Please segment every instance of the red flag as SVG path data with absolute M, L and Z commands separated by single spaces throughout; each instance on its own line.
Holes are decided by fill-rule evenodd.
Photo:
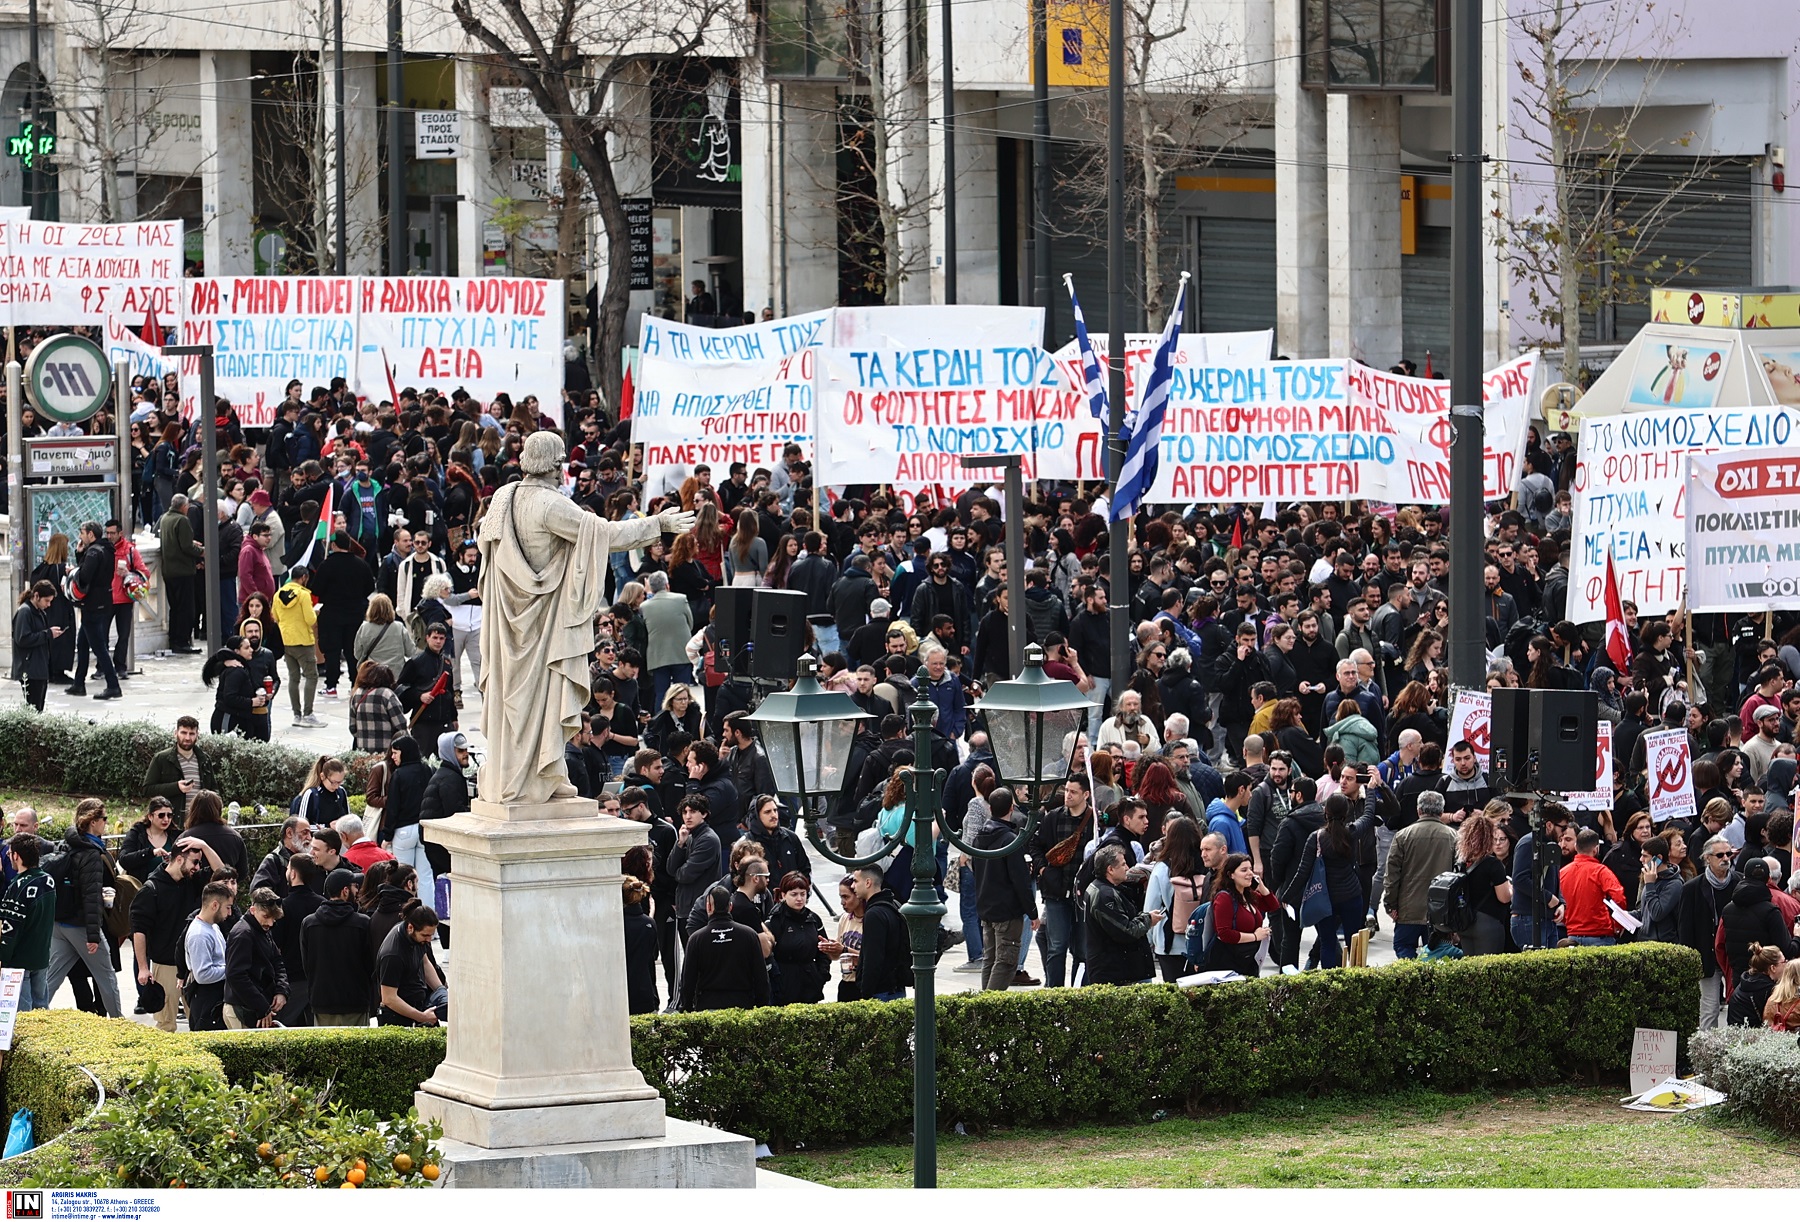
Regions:
M 1235 520 L 1230 546 L 1233 549 L 1241 549 L 1243 541 L 1243 520 L 1240 513 Z
M 1629 632 L 1626 626 L 1610 548 L 1607 553 L 1604 596 L 1606 620 L 1605 629 L 1605 651 L 1616 673 L 1622 675 L 1629 675 L 1632 658 L 1632 649 Z
M 634 389 L 632 371 L 628 365 L 624 372 L 619 399 L 619 409 L 618 420 L 623 421 L 631 419 L 634 405 Z
M 149 346 L 160 349 L 164 343 L 161 329 L 157 323 L 153 307 L 146 310 L 146 317 L 141 332 L 141 339 Z
M 1433 377 L 1433 360 L 1431 350 L 1427 350 L 1426 355 L 1427 359 L 1423 376 L 1428 379 Z
M 399 402 L 399 397 L 393 374 L 393 368 L 387 359 L 384 346 L 381 351 L 385 373 L 390 391 L 390 403 L 398 412 Z

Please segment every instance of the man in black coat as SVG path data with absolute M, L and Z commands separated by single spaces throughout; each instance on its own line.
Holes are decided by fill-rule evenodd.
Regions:
M 225 1018 L 228 1029 L 271 1028 L 287 1001 L 288 979 L 272 930 L 284 911 L 280 899 L 270 890 L 253 891 L 249 910 L 231 931 L 226 943 Z
M 285 892 L 282 898 L 283 914 L 271 932 L 288 976 L 287 1004 L 276 1014 L 276 1020 L 285 1027 L 310 1026 L 314 1023 L 309 979 L 305 972 L 301 940 L 303 924 L 323 903 L 325 872 L 306 855 L 297 855 L 289 859 L 284 878 Z
M 933 618 L 940 614 L 950 616 L 955 632 L 956 650 L 966 658 L 970 653 L 974 638 L 975 622 L 969 588 L 962 583 L 950 580 L 950 557 L 944 554 L 932 556 L 928 563 L 929 578 L 912 593 L 909 618 L 917 635 L 922 639 L 930 635 Z
M 678 995 L 678 1009 L 685 1011 L 744 1008 L 770 1005 L 770 988 L 761 939 L 755 931 L 732 919 L 733 891 L 715 883 L 705 894 L 709 921 L 687 939 Z
M 120 699 L 123 695 L 107 644 L 107 635 L 113 616 L 112 592 L 114 573 L 114 551 L 104 540 L 101 524 L 89 521 L 82 524 L 79 531 L 80 561 L 75 581 L 81 596 L 81 633 L 73 685 L 66 689 L 67 694 L 77 696 L 86 694 L 87 653 L 93 652 L 95 665 L 106 684 L 105 690 L 94 694 L 96 700 Z
M 367 1027 L 375 968 L 374 949 L 370 942 L 370 918 L 358 910 L 355 901 L 355 876 L 350 870 L 333 870 L 324 880 L 324 897 L 315 910 L 302 921 L 300 937 L 301 963 L 310 985 L 313 1017 L 318 1026 Z
M 212 876 L 203 851 L 198 845 L 177 846 L 142 885 L 130 907 L 131 940 L 139 989 L 154 982 L 164 988 L 165 1004 L 153 1018 L 162 1031 L 175 1032 L 180 973 L 185 962 L 183 943 L 190 915 L 200 907 L 201 891 Z
M 1678 918 L 1679 941 L 1700 954 L 1700 1030 L 1721 1025 L 1727 999 L 1714 951 L 1718 922 L 1742 879 L 1732 867 L 1733 851 L 1730 842 L 1720 835 L 1712 835 L 1694 854 L 1701 866 L 1701 872 L 1683 885 Z
M 705 798 L 696 794 L 684 798 L 679 805 L 680 828 L 676 834 L 676 843 L 668 851 L 666 860 L 668 873 L 675 881 L 674 909 L 679 942 L 685 944 L 688 938 L 687 915 L 707 890 L 717 882 L 724 872 L 724 858 L 718 836 L 708 824 L 709 807 Z
M 902 1000 L 911 980 L 909 940 L 906 925 L 894 893 L 885 886 L 883 869 L 877 864 L 856 870 L 853 889 L 863 904 L 863 940 L 857 971 L 862 1000 Z
M 411 732 L 416 739 L 428 741 L 457 728 L 457 713 L 450 689 L 453 677 L 450 661 L 443 654 L 449 631 L 443 623 L 433 623 L 426 628 L 426 647 L 408 660 L 397 679 L 396 692 L 411 717 Z
M 1030 875 L 1022 851 L 998 858 L 977 857 L 973 863 L 982 940 L 986 958 L 982 989 L 1004 991 L 1015 983 L 1025 922 L 1029 921 L 1034 932 L 1041 928 Z M 1012 792 L 1004 787 L 993 790 L 989 796 L 990 817 L 975 836 L 972 847 L 983 849 L 1000 849 L 1011 843 L 1017 835 L 1016 808 Z
M 1307 837 L 1324 826 L 1324 807 L 1316 801 L 1316 785 L 1311 778 L 1295 777 L 1292 783 L 1294 808 L 1282 823 L 1272 851 L 1266 857 L 1268 868 L 1264 878 L 1279 895 L 1298 868 Z M 1300 925 L 1281 912 L 1272 924 L 1271 963 L 1280 966 L 1297 964 L 1302 929 Z

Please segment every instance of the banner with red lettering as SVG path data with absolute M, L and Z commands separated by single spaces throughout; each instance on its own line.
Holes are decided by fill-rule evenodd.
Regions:
M 258 277 L 193 279 L 183 282 L 181 343 L 213 345 L 214 393 L 231 401 L 245 427 L 270 426 L 290 380 L 301 381 L 303 399 L 315 385 L 326 386 L 339 376 L 356 386 L 358 371 L 358 304 L 355 277 L 262 276 Z M 199 395 L 199 357 L 181 357 L 182 416 L 191 418 Z
M 1644 732 L 1645 753 L 1649 795 L 1649 808 L 1653 823 L 1660 825 L 1672 818 L 1694 819 L 1697 813 L 1696 797 L 1692 777 L 1691 745 L 1685 728 Z
M 1597 756 L 1596 763 L 1595 787 L 1592 791 L 1582 792 L 1569 791 L 1564 793 L 1564 805 L 1571 810 L 1604 810 L 1610 812 L 1614 805 L 1614 760 L 1611 722 L 1603 717 L 1598 720 L 1596 727 Z
M 110 314 L 141 318 L 151 311 L 164 318 L 176 317 L 183 269 L 183 225 L 179 220 L 121 224 L 78 224 L 24 220 L 0 220 L 0 300 L 7 326 L 104 326 Z
M 122 361 L 127 362 L 130 377 L 151 377 L 159 380 L 167 373 L 179 373 L 179 359 L 163 357 L 159 348 L 153 347 L 145 341 L 130 321 L 117 315 L 108 315 L 105 326 L 105 349 L 109 366 Z
M 541 413 L 562 424 L 563 404 L 565 291 L 561 281 L 506 277 L 361 277 L 356 282 L 359 360 L 354 385 L 370 398 L 386 398 L 390 367 L 396 387 L 436 388 L 447 395 L 460 388 L 485 404 L 504 391 L 515 405 L 535 396 Z
M 1446 743 L 1451 746 L 1464 741 L 1468 742 L 1473 749 L 1481 769 L 1485 772 L 1489 766 L 1491 738 L 1491 696 L 1487 693 L 1461 689 L 1456 694 L 1447 729 Z M 1453 770 L 1448 750 L 1445 755 L 1444 772 L 1448 774 Z

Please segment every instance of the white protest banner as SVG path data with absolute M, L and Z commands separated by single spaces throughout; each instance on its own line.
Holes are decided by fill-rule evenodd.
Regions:
M 1687 454 L 1784 446 L 1800 441 L 1800 414 L 1787 406 L 1681 409 L 1584 418 L 1573 485 L 1574 509 L 1567 617 L 1578 624 L 1605 619 L 1605 558 L 1610 549 L 1621 599 L 1635 602 L 1640 617 L 1660 616 L 1680 605 L 1684 589 L 1686 562 L 1685 534 Z
M 372 398 L 387 398 L 389 367 L 396 387 L 435 387 L 447 394 L 460 388 L 485 403 L 504 391 L 515 405 L 535 395 L 539 412 L 562 424 L 563 402 L 565 289 L 562 281 L 498 277 L 361 277 L 356 284 L 359 360 L 353 385 Z
M 0 221 L 0 306 L 4 311 L 4 322 L 11 325 L 104 326 L 109 313 L 142 319 L 151 310 L 164 319 L 177 317 L 183 268 L 183 226 L 179 220 L 122 224 L 66 224 L 52 221 Z
M 1634 1039 L 1630 1066 L 1630 1089 L 1635 1095 L 1647 1092 L 1676 1073 L 1678 1044 L 1675 1031 L 1637 1027 L 1634 1031 Z
M 820 311 L 740 328 L 710 329 L 644 316 L 640 325 L 639 360 L 633 379 L 632 441 L 645 445 L 645 497 L 670 484 L 676 485 L 700 463 L 720 469 L 715 482 L 722 482 L 730 463 L 741 461 L 751 470 L 774 467 L 787 443 L 800 444 L 804 458 L 812 460 L 814 349 L 829 340 L 832 311 Z
M 1753 612 L 1800 607 L 1800 448 L 1746 450 L 1731 454 L 1689 454 L 1684 538 L 1688 608 L 1695 612 Z
M 1661 825 L 1671 818 L 1694 818 L 1696 814 L 1696 799 L 1692 781 L 1691 746 L 1684 728 L 1644 732 L 1646 772 L 1649 779 L 1649 810 L 1654 824 Z
M 1466 740 L 1474 750 L 1480 767 L 1485 772 L 1489 765 L 1491 737 L 1491 696 L 1485 692 L 1457 691 L 1449 720 L 1446 742 L 1451 746 Z M 1443 770 L 1448 774 L 1452 767 L 1447 751 Z
M 1036 479 L 1038 450 L 1067 444 L 1069 428 L 1052 418 L 1060 380 L 1050 354 L 1030 345 L 974 345 L 950 341 L 922 346 L 884 345 L 865 348 L 821 350 L 817 360 L 815 477 L 821 484 L 888 483 L 911 487 L 965 487 L 985 474 L 965 472 L 959 461 L 964 454 L 1018 454 L 1024 456 L 1024 479 Z
M 21 968 L 0 968 L 0 1051 L 10 1051 L 24 982 L 25 970 Z
M 183 282 L 181 343 L 214 345 L 214 392 L 232 402 L 245 426 L 264 427 L 273 423 L 276 407 L 284 400 L 286 383 L 298 378 L 304 392 L 340 377 L 357 384 L 357 277 L 258 277 L 193 279 Z M 197 357 L 181 358 L 182 414 L 191 419 L 199 389 Z
M 106 321 L 104 346 L 109 364 L 125 361 L 128 365 L 130 378 L 147 377 L 162 378 L 166 373 L 178 372 L 179 361 L 174 358 L 164 358 L 158 348 L 145 341 L 127 320 L 118 315 L 109 315 Z
M 1570 791 L 1564 794 L 1564 805 L 1573 810 L 1612 810 L 1614 803 L 1614 762 L 1612 732 L 1612 723 L 1601 717 L 1596 725 L 1597 758 L 1594 790 L 1585 792 Z
M 998 306 L 922 305 L 912 306 L 839 307 L 831 310 L 831 336 L 826 346 L 841 348 L 871 348 L 885 346 L 920 348 L 948 345 L 1038 347 L 1043 333 L 1043 310 L 1036 307 Z
M 1389 500 L 1403 502 L 1443 503 L 1449 501 L 1451 420 L 1446 382 L 1408 379 L 1353 364 L 1352 381 L 1381 406 L 1384 427 L 1408 445 L 1401 447 L 1401 461 L 1390 474 Z M 1533 406 L 1540 360 L 1536 353 L 1528 353 L 1483 374 L 1484 412 L 1483 500 L 1500 500 L 1509 497 L 1520 479 L 1530 411 Z M 1402 390 L 1392 384 L 1422 381 L 1443 393 L 1422 395 L 1409 388 Z M 1404 472 L 1404 479 L 1395 486 L 1391 476 Z

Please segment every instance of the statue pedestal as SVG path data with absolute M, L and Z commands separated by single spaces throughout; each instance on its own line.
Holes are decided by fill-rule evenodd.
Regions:
M 442 1123 L 451 1186 L 752 1187 L 755 1149 L 750 1139 L 666 1118 L 664 1100 L 635 1067 L 631 1052 L 625 982 L 620 857 L 646 838 L 643 825 L 599 815 L 593 800 L 569 799 L 532 806 L 501 806 L 477 800 L 469 813 L 425 824 L 426 837 L 449 848 L 453 858 L 455 946 L 449 969 L 451 1000 L 446 1059 L 415 1096 L 420 1115 Z

